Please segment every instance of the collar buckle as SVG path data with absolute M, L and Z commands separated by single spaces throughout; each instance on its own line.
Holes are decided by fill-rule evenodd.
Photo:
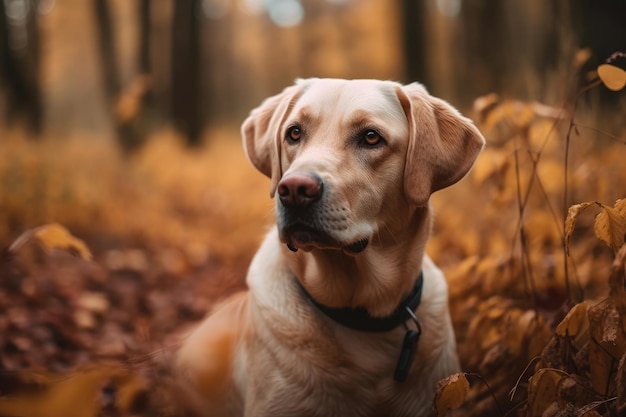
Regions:
M 413 310 L 410 309 L 409 306 L 404 306 L 405 310 L 409 317 L 416 327 L 415 330 L 417 333 L 418 337 L 421 336 L 422 331 L 421 326 Z M 409 329 L 409 326 L 408 326 L 406 321 L 403 323 L 405 328 L 408 332 Z

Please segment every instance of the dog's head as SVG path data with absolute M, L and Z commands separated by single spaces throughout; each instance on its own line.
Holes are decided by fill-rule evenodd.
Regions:
M 278 193 L 275 204 L 280 238 L 293 249 L 341 249 L 350 254 L 362 252 L 373 237 L 382 232 L 393 234 L 406 225 L 416 207 L 427 205 L 431 194 L 458 181 L 468 172 L 484 144 L 484 139 L 472 122 L 462 116 L 446 102 L 431 96 L 417 83 L 405 86 L 389 81 L 366 80 L 306 79 L 266 100 L 254 110 L 242 126 L 244 148 L 249 159 L 256 168 L 271 179 L 271 197 Z

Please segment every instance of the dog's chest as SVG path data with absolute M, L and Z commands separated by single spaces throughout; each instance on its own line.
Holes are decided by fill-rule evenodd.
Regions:
M 379 380 L 372 376 L 345 369 L 329 369 L 324 371 L 324 376 L 318 374 L 308 381 L 289 379 L 268 387 L 266 378 L 264 387 L 270 389 L 257 397 L 251 404 L 255 404 L 255 411 L 249 414 L 256 416 L 294 416 L 327 417 L 338 416 L 372 417 L 387 416 L 391 417 L 412 416 L 426 416 L 431 414 L 432 406 L 432 397 L 423 394 L 429 391 L 415 378 L 398 384 L 390 376 Z M 274 383 L 281 378 L 269 377 Z
M 428 415 L 431 408 L 432 398 L 427 393 L 431 391 L 425 382 L 432 378 L 421 374 L 421 361 L 417 358 L 414 370 L 405 382 L 395 382 L 393 376 L 405 331 L 401 329 L 383 334 L 372 334 L 342 330 L 338 333 L 326 334 L 327 340 L 322 340 L 318 337 L 307 339 L 305 335 L 299 335 L 299 347 L 279 345 L 263 353 L 258 352 L 257 362 L 273 364 L 262 371 L 263 378 L 253 382 L 254 387 L 250 387 L 254 397 L 253 403 L 259 408 L 253 415 L 298 416 L 411 416 Z M 324 352 L 328 357 L 319 358 Z

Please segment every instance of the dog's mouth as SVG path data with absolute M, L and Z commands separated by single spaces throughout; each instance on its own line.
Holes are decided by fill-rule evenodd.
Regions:
M 339 241 L 326 232 L 304 224 L 293 224 L 280 231 L 280 236 L 282 240 L 292 252 L 296 252 L 300 249 L 308 252 L 314 249 L 331 250 L 342 250 L 345 254 L 354 256 L 364 251 L 367 247 L 369 243 L 369 238 L 364 238 L 349 242 L 348 243 Z
M 365 238 L 351 244 L 342 248 L 342 249 L 346 254 L 351 255 L 355 255 L 360 253 L 365 250 L 369 243 L 369 239 Z

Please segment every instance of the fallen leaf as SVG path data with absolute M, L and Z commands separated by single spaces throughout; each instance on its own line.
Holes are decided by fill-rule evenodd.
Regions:
M 465 401 L 470 388 L 465 373 L 458 373 L 450 376 L 439 381 L 437 385 L 437 391 L 435 401 L 435 406 L 439 417 L 444 416 L 448 410 L 459 408 Z
M 102 413 L 103 404 L 97 401 L 103 389 L 110 385 L 115 386 L 115 415 L 128 415 L 133 401 L 147 387 L 148 381 L 137 373 L 133 373 L 131 368 L 116 364 L 103 363 L 91 365 L 67 375 L 52 376 L 47 385 L 34 392 L 28 393 L 22 392 L 9 397 L 0 397 L 0 415 L 7 416 L 37 416 L 60 417 L 72 416 L 77 417 L 92 417 L 98 415 L 111 415 Z
M 73 316 L 74 322 L 79 328 L 86 329 L 93 329 L 96 325 L 96 320 L 93 313 L 87 310 L 77 310 Z
M 78 301 L 79 306 L 89 311 L 99 313 L 103 313 L 109 309 L 109 301 L 104 293 L 97 292 L 89 292 L 85 291 L 80 297 Z
M 46 250 L 61 249 L 67 251 L 72 254 L 79 255 L 82 259 L 90 260 L 92 255 L 86 244 L 81 240 L 75 237 L 63 226 L 57 223 L 50 223 L 27 231 L 17 238 L 9 248 L 9 252 L 14 252 L 28 242 L 34 240 L 41 244 Z

